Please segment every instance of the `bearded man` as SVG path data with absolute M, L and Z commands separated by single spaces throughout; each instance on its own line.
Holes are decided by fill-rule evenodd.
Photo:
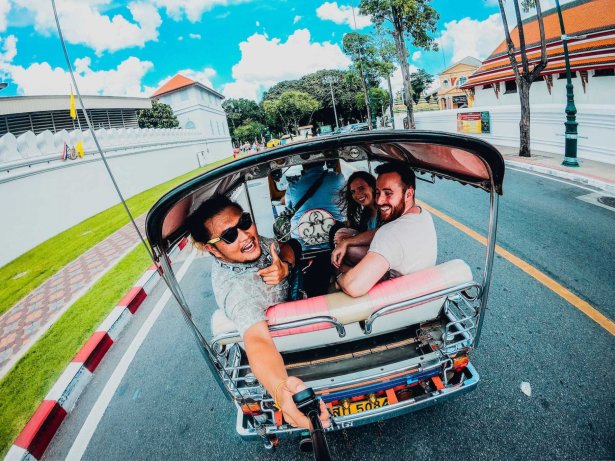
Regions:
M 435 229 L 430 213 L 415 204 L 416 177 L 414 173 L 407 165 L 400 163 L 386 163 L 378 166 L 375 170 L 378 175 L 376 186 L 376 202 L 380 212 L 380 218 L 385 224 L 378 229 L 370 242 L 364 242 L 370 245 L 368 253 L 357 265 L 338 276 L 337 283 L 344 292 L 353 297 L 363 296 L 380 280 L 388 273 L 393 278 L 435 266 L 437 257 L 437 241 Z M 339 267 L 344 257 L 347 248 L 343 243 L 334 250 L 331 262 Z

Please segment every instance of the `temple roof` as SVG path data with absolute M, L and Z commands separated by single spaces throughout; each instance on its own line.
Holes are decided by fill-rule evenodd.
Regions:
M 562 6 L 562 13 L 568 41 L 569 58 L 572 71 L 615 67 L 615 10 L 613 0 L 578 0 Z M 506 42 L 504 39 L 461 88 L 467 88 L 514 79 L 514 73 L 506 49 Z M 565 65 L 559 20 L 555 8 L 544 12 L 543 18 L 547 48 L 548 64 L 540 75 L 546 75 L 565 72 Z M 531 70 L 540 60 L 540 37 L 538 23 L 535 16 L 523 22 L 528 61 Z M 510 34 L 515 47 L 517 61 L 521 71 L 521 58 L 519 52 L 519 29 L 515 27 Z M 585 37 L 576 39 L 580 34 Z

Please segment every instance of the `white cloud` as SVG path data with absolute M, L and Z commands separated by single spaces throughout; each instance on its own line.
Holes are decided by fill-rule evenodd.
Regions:
M 255 27 L 260 27 L 260 22 L 257 20 L 255 24 L 257 26 Z
M 309 30 L 305 29 L 298 29 L 283 42 L 278 38 L 269 39 L 263 34 L 254 34 L 239 45 L 242 55 L 241 59 L 232 69 L 233 82 L 226 84 L 222 90 L 226 97 L 244 97 L 257 100 L 258 93 L 268 88 L 279 81 L 297 78 L 320 69 L 344 69 L 350 65 L 350 60 L 341 50 L 338 45 L 327 42 L 312 42 Z
M 147 96 L 141 83 L 143 76 L 153 67 L 153 63 L 149 61 L 142 61 L 134 57 L 130 57 L 123 61 L 114 69 L 94 71 L 90 68 L 90 58 L 76 59 L 75 64 L 76 80 L 82 94 L 90 95 L 94 94 L 120 96 Z M 46 61 L 41 63 L 32 63 L 27 67 L 10 65 L 4 69 L 18 88 L 18 93 L 26 95 L 67 94 L 70 86 L 70 78 L 67 72 L 59 67 L 52 68 Z
M 184 37 L 182 36 L 178 36 L 177 39 L 179 41 L 183 41 L 184 39 Z
M 295 24 L 299 22 L 302 18 L 302 16 L 298 15 L 296 15 L 293 20 L 293 24 Z
M 73 64 L 76 80 L 82 94 L 93 95 L 134 96 L 145 96 L 149 95 L 141 83 L 144 75 L 153 68 L 153 63 L 149 61 L 142 61 L 134 57 L 130 57 L 119 63 L 116 68 L 96 71 L 91 69 L 91 57 L 76 58 Z M 0 52 L 0 80 L 11 80 L 13 84 L 17 86 L 17 93 L 21 95 L 28 95 L 67 94 L 70 88 L 71 80 L 68 72 L 61 67 L 53 67 L 47 62 L 33 62 L 26 67 L 13 64 L 13 60 L 17 54 L 17 39 L 12 34 L 4 39 L 0 38 L 0 44 L 3 51 Z
M 359 15 L 358 9 L 354 11 L 354 18 L 353 15 L 353 7 L 350 5 L 338 5 L 337 2 L 326 2 L 316 9 L 316 14 L 320 19 L 332 21 L 337 24 L 346 24 L 353 28 L 355 27 L 355 19 L 356 21 L 356 28 L 361 29 L 370 25 L 371 25 L 371 20 L 370 16 Z
M 422 54 L 421 51 L 415 51 L 414 53 L 413 51 L 412 58 L 411 56 L 412 61 L 416 61 L 420 59 Z
M 444 28 L 440 36 L 437 40 L 439 44 L 444 50 L 447 56 L 452 55 L 452 60 L 451 64 L 460 60 L 467 56 L 471 56 L 483 60 L 499 45 L 504 38 L 504 33 L 500 13 L 494 13 L 484 20 L 480 21 L 467 17 L 445 23 Z
M 10 63 L 16 55 L 17 51 L 16 47 L 18 39 L 14 35 L 10 35 L 5 38 L 0 37 L 0 43 L 2 46 L 3 51 L 0 52 L 0 71 L 3 63 Z
M 160 7 L 164 7 L 168 15 L 172 18 L 177 21 L 181 20 L 185 16 L 190 22 L 195 22 L 199 21 L 204 13 L 211 10 L 217 6 L 227 6 L 250 2 L 252 0 L 154 0 L 155 4 Z
M 197 39 L 199 40 L 203 37 L 199 34 L 193 33 L 191 33 L 190 32 L 189 37 L 193 39 Z
M 115 51 L 136 46 L 143 47 L 147 41 L 156 41 L 158 37 L 158 29 L 162 22 L 161 18 L 155 6 L 142 2 L 130 2 L 127 7 L 132 17 L 133 22 L 127 20 L 123 15 L 117 14 L 112 17 L 101 13 L 102 9 L 109 6 L 112 0 L 65 0 L 57 3 L 59 17 L 64 36 L 67 42 L 85 45 L 94 49 L 98 56 L 105 51 Z M 15 4 L 28 10 L 34 16 L 34 26 L 37 32 L 45 34 L 55 33 L 55 23 L 52 10 L 47 0 L 14 0 Z
M 6 30 L 7 26 L 7 17 L 9 12 L 11 8 L 11 5 L 9 0 L 0 0 L 0 32 L 2 32 Z

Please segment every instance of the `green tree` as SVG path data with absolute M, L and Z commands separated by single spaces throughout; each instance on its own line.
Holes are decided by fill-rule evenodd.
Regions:
M 531 157 L 530 144 L 530 88 L 532 83 L 540 78 L 540 73 L 544 70 L 548 63 L 546 48 L 545 33 L 540 0 L 522 0 L 522 6 L 526 12 L 531 8 L 536 8 L 536 19 L 538 23 L 540 36 L 540 61 L 535 64 L 531 70 L 528 62 L 523 23 L 518 0 L 513 0 L 517 25 L 519 43 L 517 49 L 512 40 L 504 7 L 503 0 L 498 0 L 504 28 L 508 56 L 515 76 L 515 80 L 520 100 L 520 145 L 519 156 L 526 157 Z M 516 55 L 517 51 L 521 58 L 521 72 L 519 66 Z
M 315 111 L 320 107 L 319 102 L 308 94 L 301 91 L 291 90 L 283 93 L 276 99 L 268 99 L 263 101 L 263 108 L 269 120 L 280 121 L 283 128 L 287 133 L 289 127 L 292 127 L 297 134 L 298 132 L 298 126 L 302 123 L 309 123 Z
M 261 138 L 263 134 L 266 129 L 266 126 L 256 121 L 248 120 L 234 130 L 235 136 L 240 143 L 247 142 L 252 142 Z
M 403 79 L 404 97 L 410 128 L 415 129 L 415 124 L 413 110 L 411 80 L 408 61 L 409 54 L 406 44 L 406 39 L 411 39 L 414 46 L 428 50 L 437 50 L 437 45 L 430 33 L 435 33 L 439 15 L 434 8 L 429 5 L 431 0 L 360 0 L 360 13 L 372 15 L 372 20 L 376 26 L 382 26 L 386 23 L 388 27 L 387 31 L 392 35 L 396 46 L 397 60 L 400 65 Z
M 234 142 L 238 142 L 240 141 L 239 137 L 235 135 L 235 130 L 242 125 L 251 121 L 261 123 L 265 121 L 265 115 L 261 107 L 254 101 L 243 98 L 235 99 L 231 98 L 226 100 L 221 104 L 226 113 L 230 126 L 230 133 Z
M 374 87 L 369 89 L 369 97 L 371 104 L 374 109 L 376 116 L 383 116 L 386 107 L 389 103 L 390 99 L 390 95 L 385 89 L 378 87 Z M 357 93 L 355 97 L 357 105 L 358 106 L 363 109 L 365 109 L 365 99 L 363 93 Z
M 277 99 L 283 93 L 290 90 L 303 91 L 319 102 L 320 108 L 314 112 L 313 118 L 317 123 L 335 125 L 330 88 L 322 82 L 324 77 L 334 77 L 337 81 L 333 84 L 333 88 L 337 111 L 339 120 L 348 122 L 361 118 L 361 112 L 355 104 L 355 94 L 362 89 L 360 80 L 350 81 L 347 77 L 350 71 L 340 70 L 321 70 L 304 76 L 299 79 L 279 82 L 264 93 L 262 107 L 266 100 Z M 268 119 L 267 123 L 272 127 L 283 131 L 282 127 L 277 125 Z
M 345 34 L 342 41 L 343 46 L 343 50 L 351 59 L 353 63 L 350 70 L 359 77 L 363 90 L 368 121 L 369 128 L 373 130 L 371 107 L 369 100 L 369 89 L 381 77 L 383 72 L 382 63 L 376 47 L 373 40 L 370 36 L 354 32 Z
M 416 105 L 420 98 L 423 93 L 434 81 L 434 77 L 423 69 L 419 69 L 418 71 L 413 73 L 410 75 L 411 79 L 413 100 Z
M 393 107 L 394 103 L 393 98 L 393 94 L 391 82 L 391 77 L 397 67 L 393 64 L 396 54 L 396 50 L 394 42 L 390 38 L 386 31 L 382 25 L 377 25 L 374 27 L 375 31 L 375 40 L 377 51 L 381 61 L 379 65 L 381 76 L 387 80 L 388 90 L 390 97 L 388 104 L 391 117 L 392 126 L 395 130 L 395 125 L 393 111 Z
M 179 126 L 179 122 L 172 109 L 168 104 L 161 103 L 156 100 L 152 100 L 152 108 L 150 109 L 139 110 L 137 113 L 138 124 L 140 128 L 175 128 Z

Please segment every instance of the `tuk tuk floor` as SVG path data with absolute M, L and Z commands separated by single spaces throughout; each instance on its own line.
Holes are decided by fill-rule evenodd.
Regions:
M 139 240 L 132 224 L 128 223 L 74 260 L 18 302 L 0 318 L 0 379 L 4 376 L 10 369 L 68 308 L 124 256 L 136 246 Z M 137 224 L 143 232 L 145 219 L 145 214 L 136 219 Z

